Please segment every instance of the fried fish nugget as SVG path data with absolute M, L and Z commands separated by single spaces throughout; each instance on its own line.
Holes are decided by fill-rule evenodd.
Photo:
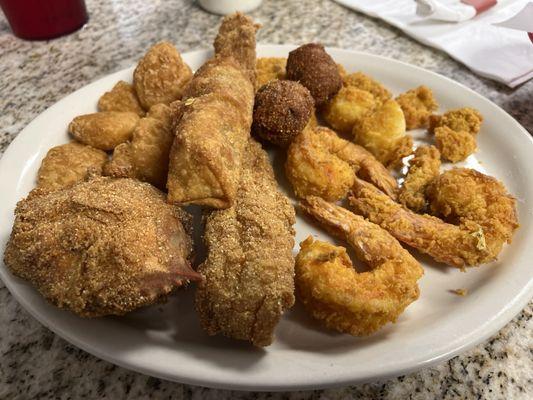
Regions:
M 192 78 L 192 72 L 190 68 L 182 59 L 176 48 L 170 42 L 160 42 L 150 48 L 144 56 L 139 62 L 133 74 L 133 83 L 138 97 L 143 108 L 147 110 L 154 105 L 161 103 L 168 104 L 176 100 L 181 99 L 186 85 Z
M 420 146 L 415 150 L 413 160 L 411 158 L 409 170 L 399 194 L 399 201 L 406 207 L 416 212 L 421 212 L 426 208 L 427 204 L 425 193 L 427 186 L 434 178 L 438 176 L 441 163 L 440 160 L 441 156 L 439 150 L 434 146 Z
M 174 136 L 172 126 L 182 102 L 177 101 L 168 106 L 164 104 L 159 104 L 152 107 L 145 118 L 141 119 L 134 131 L 130 142 L 121 144 L 115 148 L 112 160 L 105 165 L 104 171 L 105 175 L 120 177 L 129 177 L 148 182 L 161 189 L 165 188 L 168 173 L 169 155 Z
M 399 95 L 396 99 L 403 111 L 405 116 L 406 124 L 408 130 L 420 128 L 424 128 L 428 126 L 429 118 L 432 113 L 438 109 L 438 105 L 431 90 L 425 86 L 420 86 Z
M 454 163 L 462 161 L 475 152 L 477 148 L 475 137 L 467 131 L 456 131 L 451 129 L 447 126 L 443 126 L 435 129 L 435 137 L 436 145 L 444 159 Z
M 139 116 L 135 113 L 129 112 L 106 111 L 78 116 L 73 119 L 68 127 L 69 132 L 78 140 L 83 143 L 101 150 L 111 150 L 120 144 L 129 140 L 139 120 Z
M 72 142 L 57 146 L 50 149 L 42 162 L 38 172 L 37 186 L 50 191 L 62 189 L 70 186 L 85 179 L 89 173 L 100 175 L 104 164 L 107 160 L 107 154 L 103 151 L 94 148 L 77 142 Z
M 258 58 L 256 64 L 256 91 L 264 85 L 269 82 L 273 80 L 281 80 L 285 78 L 285 69 L 287 58 L 265 57 L 263 58 Z
M 354 141 L 368 150 L 382 163 L 388 167 L 394 166 L 400 162 L 403 157 L 411 154 L 413 142 L 411 137 L 406 134 L 406 125 L 404 116 L 402 110 L 396 101 L 390 99 L 370 113 L 354 124 L 353 129 Z
M 142 117 L 145 113 L 139 102 L 139 100 L 132 85 L 124 81 L 119 81 L 112 89 L 112 90 L 105 93 L 101 96 L 98 102 L 98 111 L 116 111 L 133 112 Z
M 357 72 L 350 74 L 343 77 L 343 82 L 344 86 L 357 88 L 361 90 L 365 90 L 373 95 L 376 101 L 382 103 L 386 101 L 392 97 L 391 92 L 387 89 L 380 83 L 371 77 L 361 72 Z
M 455 131 L 464 131 L 469 133 L 475 135 L 479 132 L 483 118 L 481 114 L 475 109 L 467 107 L 448 111 L 441 116 L 437 115 L 431 115 L 429 122 L 429 132 L 433 134 L 436 128 L 445 126 Z
M 336 131 L 344 133 L 350 133 L 355 123 L 362 119 L 366 115 L 374 109 L 378 104 L 371 93 L 354 87 L 349 86 L 347 87 L 342 87 L 338 93 L 328 102 L 324 108 L 322 115 L 325 121 Z

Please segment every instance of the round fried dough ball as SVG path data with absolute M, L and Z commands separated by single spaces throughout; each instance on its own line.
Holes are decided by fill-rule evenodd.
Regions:
M 166 203 L 166 195 L 148 184 L 129 179 L 118 179 L 99 177 L 62 190 L 47 192 L 36 188 L 28 197 L 17 204 L 13 229 L 5 253 L 5 264 L 15 275 L 32 283 L 45 298 L 55 305 L 85 317 L 94 317 L 108 315 L 122 315 L 137 308 L 158 302 L 190 279 L 198 280 L 202 277 L 191 268 L 189 259 L 192 248 L 191 239 L 182 221 L 187 219 L 184 211 Z
M 299 82 L 309 90 L 314 99 L 317 106 L 321 105 L 333 97 L 339 91 L 342 86 L 342 79 L 338 67 L 329 54 L 327 54 L 322 45 L 314 43 L 308 43 L 290 52 L 287 60 L 286 71 L 286 77 L 287 79 Z
M 253 132 L 262 138 L 280 146 L 286 146 L 304 129 L 310 118 L 313 111 L 314 102 L 312 96 L 306 88 L 297 82 L 289 81 L 275 80 L 268 83 L 261 88 L 256 94 L 255 101 L 253 119 Z

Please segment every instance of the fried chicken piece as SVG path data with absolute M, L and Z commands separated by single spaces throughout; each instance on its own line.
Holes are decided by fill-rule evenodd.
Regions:
M 414 158 L 411 159 L 409 169 L 399 193 L 399 200 L 405 207 L 417 212 L 421 212 L 426 209 L 427 203 L 425 193 L 427 187 L 430 182 L 439 175 L 440 166 L 441 166 L 439 150 L 433 146 L 419 146 L 414 153 Z
M 296 282 L 297 297 L 311 314 L 331 329 L 357 336 L 363 336 L 372 334 L 388 322 L 395 322 L 408 305 L 419 298 L 419 288 L 417 282 L 423 275 L 422 267 L 398 241 L 382 228 L 347 210 L 316 197 L 309 197 L 302 204 L 302 209 L 334 235 L 348 242 L 354 250 L 357 259 L 367 264 L 372 270 L 368 272 L 358 273 L 354 268 L 345 248 L 314 240 L 311 236 L 301 243 L 301 248 L 296 260 Z
M 128 177 L 148 182 L 161 189 L 165 188 L 168 172 L 168 163 L 170 150 L 174 137 L 173 125 L 181 110 L 182 105 L 179 100 L 169 105 L 159 104 L 152 107 L 145 118 L 141 119 L 133 133 L 131 141 L 119 145 L 114 150 L 112 159 L 104 166 L 104 175 L 118 177 Z
M 135 113 L 129 112 L 105 111 L 77 116 L 71 122 L 68 127 L 68 131 L 79 141 L 90 146 L 103 150 L 111 150 L 120 144 L 129 140 L 139 120 L 139 116 Z
M 119 81 L 111 90 L 103 94 L 98 101 L 98 111 L 114 111 L 133 112 L 142 117 L 146 114 L 145 113 L 140 103 L 134 88 L 132 85 L 124 81 Z
M 441 127 L 447 127 L 457 132 L 462 131 L 468 132 L 472 135 L 476 135 L 480 130 L 483 119 L 482 115 L 475 109 L 467 107 L 448 111 L 442 115 L 434 115 L 430 116 L 429 125 L 429 132 L 434 133 L 435 129 Z
M 236 61 L 247 74 L 250 81 L 255 85 L 256 75 L 256 33 L 260 26 L 259 24 L 255 24 L 251 18 L 238 12 L 233 14 L 225 16 L 222 21 L 217 37 L 215 38 L 214 45 L 215 54 L 219 57 L 225 58 L 230 57 Z
M 358 89 L 366 91 L 372 94 L 375 100 L 380 103 L 383 103 L 391 98 L 392 96 L 391 92 L 387 89 L 380 83 L 371 77 L 361 72 L 357 72 L 349 74 L 343 77 L 343 85 L 347 87 L 354 87 Z
M 250 71 L 240 65 L 250 66 L 255 71 L 255 57 L 253 63 L 248 59 L 255 55 L 255 39 L 250 41 L 251 28 L 255 32 L 256 27 L 249 18 L 242 18 L 238 14 L 224 18 L 215 46 L 215 58 L 209 61 L 196 72 L 184 95 L 184 104 L 182 116 L 176 126 L 176 132 L 169 159 L 169 171 L 167 183 L 169 201 L 178 204 L 195 204 L 218 208 L 229 208 L 234 202 L 240 178 L 241 158 L 250 136 L 254 98 L 254 87 L 250 79 Z M 242 59 L 239 64 L 227 53 L 234 48 L 235 57 Z M 235 25 L 235 20 L 247 26 Z M 237 48 L 241 46 L 254 48 Z
M 475 138 L 473 135 L 466 131 L 455 131 L 446 126 L 435 128 L 434 132 L 436 145 L 444 159 L 454 163 L 462 161 L 477 150 L 477 146 Z
M 446 172 L 431 182 L 426 191 L 431 210 L 434 214 L 444 216 L 449 223 L 428 214 L 420 215 L 404 208 L 400 204 L 396 203 L 372 185 L 357 179 L 353 189 L 353 195 L 348 199 L 356 212 L 385 229 L 400 241 L 409 245 L 441 262 L 460 268 L 482 264 L 495 260 L 505 242 L 509 242 L 514 231 L 518 226 L 515 205 L 515 199 L 508 195 L 502 184 L 493 178 L 470 169 L 456 169 Z
M 167 204 L 164 194 L 147 184 L 128 179 L 116 179 L 99 177 L 65 189 L 47 193 L 35 188 L 26 199 L 19 202 L 15 211 L 15 220 L 4 258 L 5 263 L 15 275 L 28 281 L 51 303 L 85 317 L 94 317 L 108 315 L 121 315 L 140 307 L 164 300 L 167 295 L 190 279 L 197 280 L 202 279 L 190 266 L 191 241 L 182 224 L 185 215 L 180 209 Z
M 256 94 L 254 108 L 252 128 L 252 132 L 263 139 L 282 147 L 288 146 L 293 139 L 303 130 L 308 123 L 312 113 L 314 112 L 314 102 L 313 98 L 308 90 L 297 82 L 291 81 L 273 81 L 263 86 Z
M 37 186 L 43 189 L 50 191 L 61 189 L 71 186 L 76 183 L 82 181 L 90 174 L 101 175 L 103 166 L 107 160 L 107 154 L 103 151 L 94 148 L 77 142 L 71 142 L 63 145 L 56 146 L 50 149 L 42 162 L 38 172 L 37 182 Z
M 268 346 L 272 341 L 274 329 L 284 311 L 294 304 L 294 260 L 292 253 L 294 242 L 294 231 L 292 226 L 295 222 L 294 210 L 286 197 L 279 191 L 266 153 L 256 141 L 250 139 L 243 161 L 240 185 L 234 205 L 229 209 L 212 211 L 207 218 L 204 238 L 208 252 L 207 259 L 198 269 L 205 277 L 205 281 L 199 285 L 196 296 L 196 306 L 203 327 L 211 336 L 220 333 L 229 337 L 250 341 L 257 346 Z
M 432 181 L 427 190 L 431 213 L 451 223 L 459 222 L 460 226 L 480 226 L 483 234 L 488 254 L 486 258 L 489 261 L 496 259 L 505 243 L 510 243 L 514 232 L 519 227 L 516 209 L 516 201 L 507 191 L 503 184 L 495 178 L 486 175 L 472 169 L 464 168 L 456 168 L 445 172 Z
M 149 110 L 153 106 L 160 103 L 169 104 L 174 101 L 181 99 L 184 89 L 192 77 L 192 72 L 190 68 L 182 59 L 180 54 L 174 46 L 168 42 L 160 42 L 151 47 L 139 62 L 133 73 L 133 83 L 137 95 L 142 106 L 145 110 Z
M 438 105 L 431 90 L 425 86 L 420 86 L 400 95 L 395 99 L 401 107 L 405 116 L 406 124 L 408 130 L 427 127 L 429 122 L 429 118 L 432 113 L 438 109 Z
M 349 86 L 347 87 L 342 87 L 339 91 L 323 108 L 322 116 L 328 125 L 336 131 L 343 133 L 350 133 L 354 125 L 374 109 L 378 104 L 373 96 L 370 92 Z
M 318 196 L 330 201 L 335 201 L 344 198 L 353 184 L 356 175 L 378 186 L 389 195 L 396 198 L 397 186 L 396 180 L 392 177 L 387 169 L 370 153 L 363 148 L 339 137 L 330 129 L 323 127 L 317 127 L 313 129 L 306 129 L 293 141 L 288 150 L 285 167 L 287 178 L 291 183 L 297 196 L 303 198 L 312 195 Z
M 258 90 L 267 83 L 274 80 L 283 80 L 285 77 L 285 68 L 287 60 L 286 58 L 267 57 L 258 58 L 256 62 L 256 91 Z
M 406 134 L 406 127 L 404 115 L 398 103 L 392 99 L 387 101 L 370 113 L 365 116 L 354 124 L 353 129 L 354 142 L 362 146 L 372 153 L 381 163 L 388 167 L 393 167 L 397 165 L 401 162 L 402 158 L 412 153 L 413 142 L 411 137 Z

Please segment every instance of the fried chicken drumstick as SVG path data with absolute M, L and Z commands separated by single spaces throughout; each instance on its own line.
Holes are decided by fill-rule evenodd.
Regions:
M 230 209 L 212 211 L 206 219 L 205 240 L 208 250 L 207 260 L 198 268 L 205 278 L 198 288 L 196 298 L 196 306 L 203 327 L 211 335 L 221 333 L 229 337 L 250 341 L 257 346 L 266 346 L 272 342 L 274 329 L 284 311 L 294 304 L 294 259 L 292 255 L 295 216 L 293 208 L 286 197 L 279 191 L 266 152 L 251 138 L 244 156 L 240 185 L 235 203 Z

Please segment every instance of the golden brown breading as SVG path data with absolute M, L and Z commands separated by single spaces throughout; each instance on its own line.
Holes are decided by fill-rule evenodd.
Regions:
M 121 144 L 114 149 L 113 158 L 104 166 L 104 174 L 116 177 L 128 177 L 148 182 L 159 188 L 164 190 L 167 180 L 169 155 L 174 136 L 173 126 L 181 108 L 181 102 L 177 101 L 168 106 L 164 104 L 159 104 L 152 107 L 145 118 L 141 119 L 133 133 L 131 142 Z
M 353 87 L 366 91 L 372 94 L 377 102 L 383 103 L 391 98 L 392 96 L 391 92 L 387 89 L 380 83 L 371 77 L 361 72 L 357 72 L 349 74 L 343 77 L 343 82 L 344 86 Z
M 355 270 L 345 248 L 331 245 L 325 242 L 315 241 L 310 237 L 301 243 L 301 248 L 296 260 L 296 282 L 297 297 L 311 314 L 330 328 L 357 336 L 370 335 L 388 322 L 394 322 L 407 306 L 419 297 L 418 279 L 423 275 L 422 267 L 398 241 L 382 228 L 336 205 L 328 203 L 318 197 L 311 197 L 302 202 L 302 209 L 334 235 L 347 242 L 353 247 L 357 259 L 367 264 L 372 271 L 359 273 Z
M 281 80 L 285 78 L 285 69 L 287 58 L 265 57 L 263 58 L 258 58 L 256 64 L 256 91 L 264 85 L 269 82 L 276 79 Z
M 414 156 L 410 161 L 410 167 L 403 184 L 400 189 L 399 198 L 400 203 L 406 207 L 416 212 L 420 212 L 425 210 L 427 203 L 425 193 L 427 186 L 434 178 L 438 176 L 441 163 L 439 150 L 433 146 L 420 146 L 414 151 Z
M 56 146 L 50 149 L 42 162 L 38 172 L 37 182 L 37 186 L 43 189 L 50 190 L 56 190 L 68 187 L 78 182 L 82 181 L 90 174 L 101 175 L 103 166 L 107 160 L 107 154 L 103 151 L 94 148 L 77 142 L 71 142 L 63 145 Z
M 14 274 L 32 283 L 46 299 L 59 307 L 64 308 L 84 317 L 93 317 L 113 314 L 121 315 L 140 307 L 164 300 L 167 295 L 190 279 L 199 280 L 200 276 L 190 268 L 189 257 L 191 250 L 191 241 L 181 222 L 184 214 L 180 209 L 167 204 L 163 194 L 148 184 L 128 179 L 116 179 L 99 177 L 62 190 L 47 193 L 37 188 L 16 206 L 13 230 L 5 252 L 5 263 Z
M 465 160 L 468 156 L 472 154 L 477 150 L 477 146 L 475 138 L 473 135 L 466 131 L 455 131 L 445 126 L 434 129 L 436 146 L 439 150 L 443 159 L 450 161 L 454 163 Z
M 234 338 L 251 341 L 255 346 L 268 346 L 272 341 L 274 329 L 284 311 L 294 304 L 294 260 L 292 253 L 294 242 L 294 231 L 292 226 L 295 222 L 294 210 L 286 197 L 279 191 L 266 152 L 251 138 L 243 159 L 240 185 L 235 203 L 231 208 L 211 212 L 207 218 L 204 236 L 208 251 L 207 259 L 198 269 L 206 278 L 197 290 L 196 305 L 204 329 L 211 335 L 219 333 Z
M 319 126 L 314 129 L 306 129 L 296 137 L 288 149 L 285 167 L 287 178 L 291 183 L 297 196 L 303 198 L 312 195 L 318 196 L 330 201 L 335 201 L 344 198 L 355 180 L 355 174 L 379 187 L 389 195 L 396 199 L 397 183 L 386 168 L 370 153 L 362 147 L 341 138 L 328 128 Z
M 236 61 L 247 74 L 251 82 L 255 85 L 256 49 L 256 32 L 261 25 L 255 24 L 251 18 L 238 12 L 224 17 L 218 33 L 214 43 L 215 54 L 219 57 L 225 58 L 230 57 Z
M 477 226 L 481 227 L 488 253 L 486 260 L 490 261 L 496 259 L 505 243 L 510 243 L 514 232 L 518 227 L 516 207 L 516 200 L 507 191 L 503 184 L 495 178 L 486 175 L 472 169 L 464 168 L 456 168 L 445 172 L 431 182 L 427 189 L 427 194 L 432 214 L 441 217 L 445 220 L 453 223 L 459 220 L 462 226 Z
M 390 98 L 372 112 L 364 116 L 354 124 L 353 129 L 354 142 L 362 146 L 372 153 L 379 161 L 389 168 L 395 166 L 401 162 L 402 158 L 412 153 L 413 142 L 411 137 L 406 134 L 406 127 L 404 115 L 398 103 Z
M 130 112 L 105 111 L 89 114 L 81 115 L 74 118 L 71 122 L 68 127 L 69 132 L 78 140 L 83 143 L 101 150 L 111 150 L 120 144 L 129 140 L 139 120 L 139 117 L 136 113 Z
M 349 200 L 354 210 L 372 222 L 377 223 L 399 240 L 432 257 L 437 261 L 460 268 L 482 264 L 495 260 L 505 242 L 510 242 L 512 234 L 518 225 L 514 198 L 508 194 L 504 186 L 496 179 L 470 169 L 455 169 L 445 172 L 433 180 L 426 191 L 431 210 L 434 214 L 443 216 L 449 223 L 430 215 L 420 215 L 402 207 L 372 185 L 357 179 L 354 185 L 352 195 Z
M 139 100 L 132 85 L 123 81 L 119 81 L 114 86 L 111 91 L 105 92 L 98 101 L 98 111 L 125 111 L 134 112 L 141 117 L 146 114 L 140 104 Z
M 476 109 L 465 107 L 467 108 L 462 108 L 448 111 L 442 115 L 431 115 L 429 122 L 429 132 L 433 133 L 436 128 L 445 126 L 455 131 L 466 131 L 475 136 L 479 132 L 483 118 L 481 114 Z
M 167 184 L 169 201 L 178 204 L 196 204 L 216 208 L 226 208 L 231 206 L 234 202 L 239 181 L 241 158 L 250 135 L 252 120 L 254 96 L 253 86 L 241 68 L 230 58 L 214 58 L 197 71 L 187 90 L 182 116 L 176 127 L 176 134 L 171 149 Z
M 429 118 L 432 113 L 438 109 L 438 105 L 431 90 L 425 86 L 420 86 L 399 95 L 396 99 L 402 109 L 405 116 L 406 124 L 408 130 L 420 128 L 424 128 L 428 126 Z
M 364 90 L 349 86 L 350 87 L 342 87 L 336 95 L 331 100 L 326 103 L 322 110 L 322 116 L 329 126 L 335 130 L 342 133 L 350 133 L 355 123 L 359 121 L 366 115 L 372 111 L 378 104 L 372 94 Z
M 180 204 L 195 204 L 218 208 L 229 208 L 234 202 L 240 177 L 241 157 L 250 136 L 254 97 L 254 87 L 250 77 L 255 74 L 255 27 L 250 19 L 238 13 L 224 18 L 215 43 L 215 58 L 203 65 L 195 74 L 184 95 L 183 114 L 176 126 L 176 135 L 171 149 L 167 184 L 169 201 Z
M 154 105 L 161 103 L 168 104 L 176 100 L 181 99 L 184 89 L 192 77 L 192 72 L 190 68 L 182 59 L 176 48 L 170 42 L 161 42 L 152 46 L 139 62 L 133 74 L 133 83 L 136 93 L 143 108 L 147 110 Z

